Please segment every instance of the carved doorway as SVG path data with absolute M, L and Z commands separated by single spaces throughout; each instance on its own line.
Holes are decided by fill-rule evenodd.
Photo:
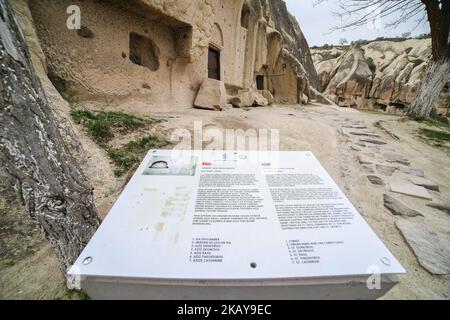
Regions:
M 208 56 L 208 77 L 212 79 L 221 80 L 220 77 L 220 71 L 221 73 L 220 64 L 220 51 L 214 48 L 210 47 L 209 49 Z

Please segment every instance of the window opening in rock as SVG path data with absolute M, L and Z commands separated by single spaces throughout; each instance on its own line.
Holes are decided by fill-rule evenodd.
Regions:
M 256 77 L 256 81 L 257 89 L 260 90 L 264 90 L 264 76 L 262 75 L 257 75 Z
M 134 33 L 130 33 L 130 49 L 129 58 L 134 64 L 146 67 L 153 71 L 158 70 L 160 66 L 159 57 L 160 52 L 158 48 L 151 39 Z
M 241 26 L 244 28 L 248 29 L 249 25 L 250 15 L 250 10 L 247 5 L 244 5 L 241 12 Z

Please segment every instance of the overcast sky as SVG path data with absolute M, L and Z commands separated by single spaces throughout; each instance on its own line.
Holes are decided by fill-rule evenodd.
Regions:
M 333 12 L 340 11 L 338 4 L 340 0 L 329 0 L 317 6 L 313 6 L 314 0 L 285 0 L 289 10 L 296 17 L 305 36 L 310 46 L 328 44 L 339 44 L 340 38 L 346 38 L 349 42 L 361 39 L 370 40 L 381 36 L 388 37 L 392 37 L 399 36 L 407 32 L 412 32 L 412 36 L 430 32 L 427 20 L 417 27 L 417 19 L 415 18 L 393 29 L 385 27 L 385 24 L 391 22 L 394 17 L 383 20 L 376 26 L 372 25 L 364 26 L 344 31 L 334 31 L 330 34 L 330 29 L 341 24 L 340 18 L 333 15 Z M 416 26 L 416 30 L 412 31 Z

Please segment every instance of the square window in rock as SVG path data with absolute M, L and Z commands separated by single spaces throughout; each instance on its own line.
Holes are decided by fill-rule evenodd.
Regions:
M 160 53 L 159 49 L 151 39 L 147 37 L 134 33 L 130 33 L 130 51 L 129 58 L 134 64 L 149 68 L 150 70 L 154 71 L 158 70 L 160 66 L 159 57 Z

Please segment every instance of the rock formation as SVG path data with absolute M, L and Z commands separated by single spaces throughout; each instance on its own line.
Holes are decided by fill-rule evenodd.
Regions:
M 111 106 L 129 105 L 133 103 L 161 108 L 167 106 L 193 106 L 203 84 L 209 77 L 222 82 L 226 89 L 225 96 L 220 97 L 220 101 L 230 102 L 243 92 L 251 91 L 260 101 L 269 95 L 277 103 L 296 103 L 304 99 L 303 94 L 313 99 L 311 91 L 306 89 L 299 92 L 297 82 L 307 80 L 307 85 L 317 86 L 319 82 L 306 40 L 296 20 L 287 10 L 285 3 L 281 0 L 202 0 L 193 2 L 188 0 L 145 0 L 117 1 L 44 0 L 28 2 L 45 58 L 48 76 L 57 89 L 68 99 L 77 101 L 104 102 Z M 67 8 L 72 5 L 79 6 L 81 14 L 81 30 L 72 30 L 66 27 Z M 217 106 L 210 105 L 202 108 L 218 110 Z M 147 110 L 136 111 L 144 114 Z
M 409 39 L 402 41 L 374 41 L 364 45 L 356 45 L 349 48 L 344 47 L 324 48 L 312 49 L 312 55 L 320 81 L 320 89 L 340 106 L 370 109 L 378 109 L 390 112 L 403 112 L 414 101 L 428 65 L 431 53 L 431 39 Z M 450 80 L 435 103 L 438 113 L 450 116 Z

